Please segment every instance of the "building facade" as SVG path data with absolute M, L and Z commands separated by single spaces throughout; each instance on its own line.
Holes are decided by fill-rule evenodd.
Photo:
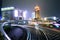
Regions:
M 37 4 L 34 8 L 35 14 L 35 19 L 40 20 L 41 19 L 40 12 L 40 8 Z
M 2 14 L 2 20 L 13 20 L 14 18 L 13 14 L 14 16 L 13 12 L 14 14 L 14 7 L 7 7 L 5 8 L 1 8 Z

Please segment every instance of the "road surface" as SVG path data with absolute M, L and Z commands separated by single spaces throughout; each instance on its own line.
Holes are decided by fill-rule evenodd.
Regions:
M 20 39 L 21 40 L 20 38 L 20 36 L 22 36 L 24 34 L 24 37 L 21 37 L 24 38 L 23 40 L 25 40 L 25 39 L 29 38 L 30 40 L 60 40 L 60 32 L 54 31 L 43 27 L 45 27 L 37 26 L 38 27 L 38 29 L 35 28 L 35 26 L 28 26 L 28 25 L 19 25 L 20 27 L 23 27 L 24 29 L 27 29 L 27 31 L 29 31 L 29 32 L 26 32 L 26 30 L 23 31 L 20 29 L 19 28 L 12 28 L 12 30 L 9 33 L 11 34 L 8 34 L 12 39 L 16 39 L 16 40 Z M 29 36 L 27 34 L 29 34 Z M 23 33 L 24 32 L 24 33 Z M 29 33 L 30 33 L 30 34 Z

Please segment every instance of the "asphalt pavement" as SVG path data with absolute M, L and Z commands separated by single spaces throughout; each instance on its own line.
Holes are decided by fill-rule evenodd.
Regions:
M 60 32 L 55 31 L 43 27 L 39 25 L 39 26 L 37 26 L 38 27 L 38 29 L 35 28 L 35 26 L 29 26 L 29 25 L 19 25 L 20 27 L 22 27 L 26 29 L 30 32 L 30 40 L 60 40 Z M 18 39 L 17 36 L 21 36 L 23 33 L 21 29 L 17 28 L 11 31 L 10 33 L 12 32 L 12 34 L 10 35 L 11 36 L 12 34 L 15 34 L 13 35 L 15 37 L 15 39 Z M 23 32 L 26 33 L 26 32 Z M 14 35 L 15 35 L 15 36 Z M 26 35 L 25 35 L 26 36 Z M 16 36 L 16 37 L 15 37 Z
M 39 26 L 40 29 L 38 30 L 40 30 L 45 34 L 48 39 L 49 40 L 60 40 L 60 32 L 59 32 L 49 29 Z
M 31 27 L 28 28 L 30 32 L 30 40 L 47 40 L 44 34 L 41 30 L 37 30 L 34 28 L 29 28 Z

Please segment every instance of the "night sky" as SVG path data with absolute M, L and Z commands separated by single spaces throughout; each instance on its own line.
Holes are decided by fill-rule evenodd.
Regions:
M 6 7 L 10 6 L 8 7 L 13 6 L 20 9 L 24 10 L 28 10 L 28 16 L 27 14 L 28 18 L 31 17 L 32 12 L 34 11 L 34 7 L 35 5 L 39 5 L 41 9 L 40 14 L 42 17 L 48 17 L 55 16 L 60 18 L 60 0 L 3 0 L 2 5 L 2 7 Z

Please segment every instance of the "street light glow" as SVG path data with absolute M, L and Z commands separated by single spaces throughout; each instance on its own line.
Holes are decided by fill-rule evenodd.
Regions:
M 53 17 L 54 20 L 56 20 L 56 17 Z
M 45 22 L 47 19 L 48 18 L 44 18 Z

